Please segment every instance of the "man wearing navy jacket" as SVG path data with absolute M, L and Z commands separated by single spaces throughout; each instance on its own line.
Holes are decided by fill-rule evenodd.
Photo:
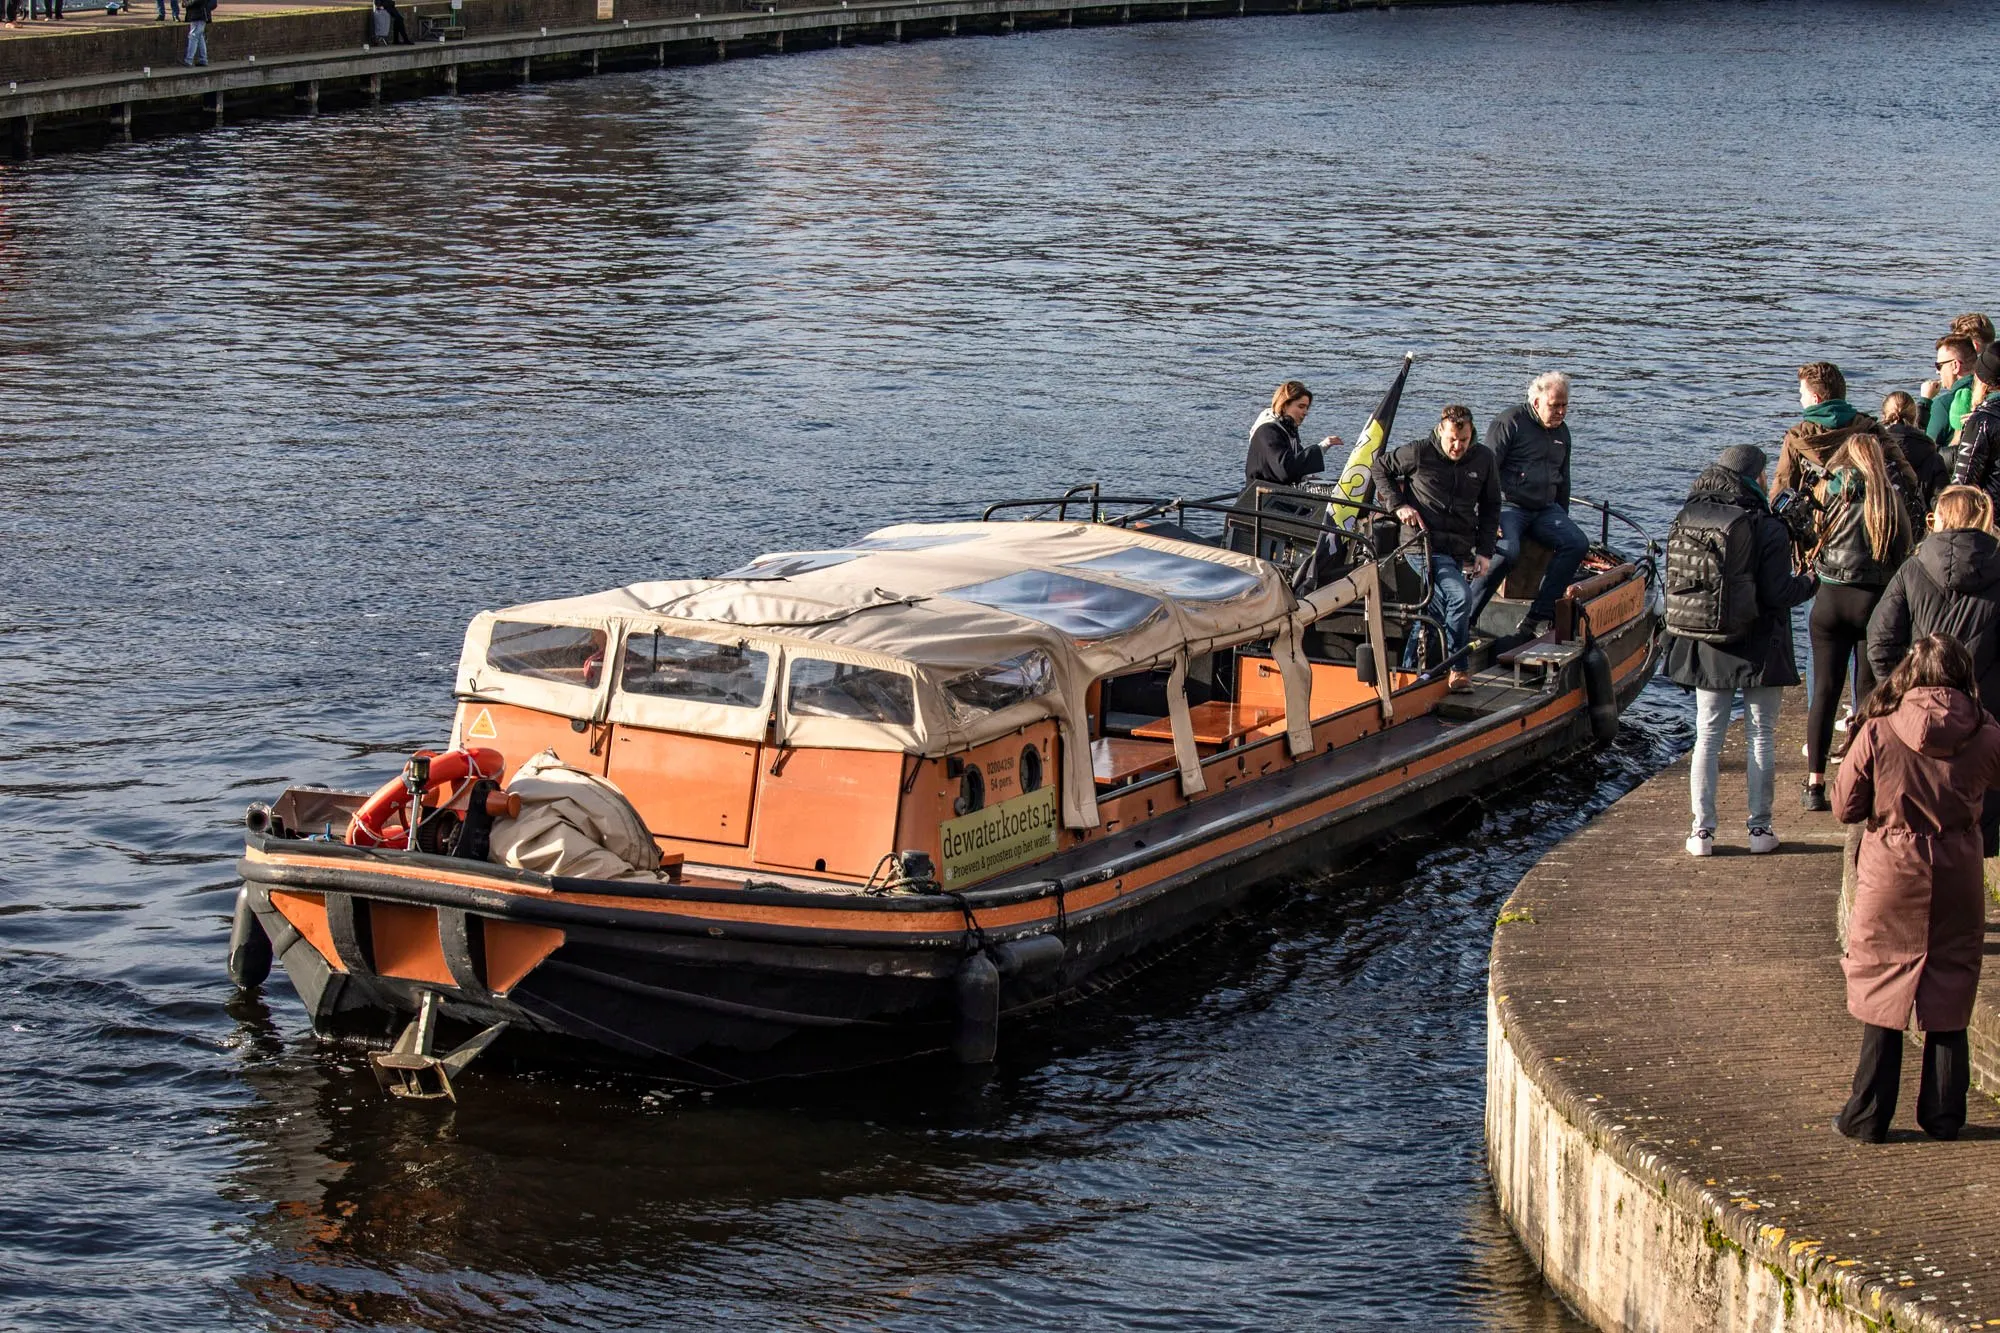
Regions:
M 1555 606 L 1573 579 L 1589 548 L 1589 541 L 1569 516 L 1571 436 L 1566 420 L 1570 391 L 1570 379 L 1560 371 L 1539 375 L 1529 386 L 1528 402 L 1502 412 L 1489 427 L 1486 443 L 1495 455 L 1504 503 L 1500 516 L 1501 535 L 1487 573 L 1473 583 L 1471 618 L 1476 625 L 1480 613 L 1518 559 L 1525 539 L 1531 537 L 1553 553 L 1537 593 L 1518 629 L 1531 637 L 1545 632 L 1553 623 Z

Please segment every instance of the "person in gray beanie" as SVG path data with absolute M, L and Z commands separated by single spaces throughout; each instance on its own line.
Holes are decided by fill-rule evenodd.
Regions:
M 1714 464 L 1699 474 L 1669 532 L 1666 557 L 1666 676 L 1697 695 L 1696 737 L 1690 777 L 1693 826 L 1685 845 L 1692 856 L 1712 855 L 1717 823 L 1716 796 L 1722 743 L 1737 698 L 1742 698 L 1746 730 L 1749 850 L 1755 855 L 1775 851 L 1781 844 L 1774 830 L 1775 730 L 1783 688 L 1801 682 L 1793 653 L 1792 609 L 1812 599 L 1819 582 L 1810 572 L 1794 573 L 1791 540 L 1785 525 L 1771 513 L 1765 489 L 1768 457 L 1756 446 L 1736 445 L 1723 450 Z

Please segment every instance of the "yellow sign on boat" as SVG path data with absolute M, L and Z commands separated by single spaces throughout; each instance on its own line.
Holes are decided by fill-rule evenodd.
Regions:
M 489 709 L 482 708 L 472 722 L 466 733 L 468 739 L 497 739 L 497 731 Z
M 941 882 L 946 889 L 959 888 L 1045 856 L 1057 849 L 1059 822 L 1055 787 L 1047 786 L 941 824 Z

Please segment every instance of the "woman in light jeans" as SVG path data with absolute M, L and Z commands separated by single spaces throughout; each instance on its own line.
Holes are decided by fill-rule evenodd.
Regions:
M 1716 793 L 1721 746 L 1737 699 L 1743 699 L 1746 726 L 1749 851 L 1771 853 L 1781 845 L 1773 824 L 1776 722 L 1783 688 L 1801 682 L 1793 654 L 1792 609 L 1810 600 L 1819 585 L 1810 573 L 1793 573 L 1791 540 L 1783 523 L 1771 514 L 1764 490 L 1767 455 L 1753 445 L 1729 447 L 1694 483 L 1679 522 L 1721 523 L 1734 510 L 1749 514 L 1752 558 L 1736 596 L 1754 600 L 1756 616 L 1747 632 L 1723 643 L 1669 632 L 1665 668 L 1667 678 L 1697 693 L 1696 737 L 1690 779 L 1693 826 L 1685 844 L 1690 855 L 1707 856 L 1713 853 L 1717 823 Z M 1668 555 L 1669 625 L 1675 623 L 1677 581 L 1672 550 Z

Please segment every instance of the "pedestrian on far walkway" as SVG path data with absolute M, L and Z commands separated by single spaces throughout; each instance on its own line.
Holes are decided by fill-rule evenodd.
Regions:
M 182 14 L 181 0 L 157 0 L 157 9 L 156 20 L 163 22 L 168 21 L 168 11 L 171 4 L 172 18 L 174 22 L 181 22 Z
M 1697 693 L 1696 736 L 1690 778 L 1693 827 L 1685 846 L 1692 856 L 1709 856 L 1714 851 L 1721 747 L 1735 701 L 1742 696 L 1746 731 L 1749 850 L 1758 854 L 1776 851 L 1781 844 L 1772 825 L 1776 762 L 1774 734 L 1783 688 L 1800 682 L 1793 651 L 1792 609 L 1812 598 L 1819 584 L 1810 573 L 1793 573 L 1791 538 L 1784 524 L 1770 513 L 1765 491 L 1767 455 L 1754 445 L 1730 446 L 1697 478 L 1668 537 L 1665 671 L 1670 680 Z
M 184 64 L 190 66 L 205 66 L 209 64 L 207 37 L 207 28 L 216 0 L 187 0 L 184 10 L 189 27 Z
M 1985 934 L 1983 865 L 1976 823 L 1985 794 L 2000 784 L 2000 726 L 1976 700 L 1972 659 L 1953 638 L 1938 633 L 1921 639 L 1862 707 L 1859 731 L 1835 782 L 1835 810 L 1844 823 L 1867 823 L 1856 864 L 1854 901 L 1843 962 L 1849 1011 L 1864 1027 L 1851 1097 L 1833 1124 L 1847 1138 L 1885 1142 L 1898 1102 L 1904 1029 L 1913 1017 L 1925 1036 L 1916 1120 L 1931 1138 L 1956 1139 L 1965 1121 L 1969 1073 L 1967 1031 L 1980 975 Z

